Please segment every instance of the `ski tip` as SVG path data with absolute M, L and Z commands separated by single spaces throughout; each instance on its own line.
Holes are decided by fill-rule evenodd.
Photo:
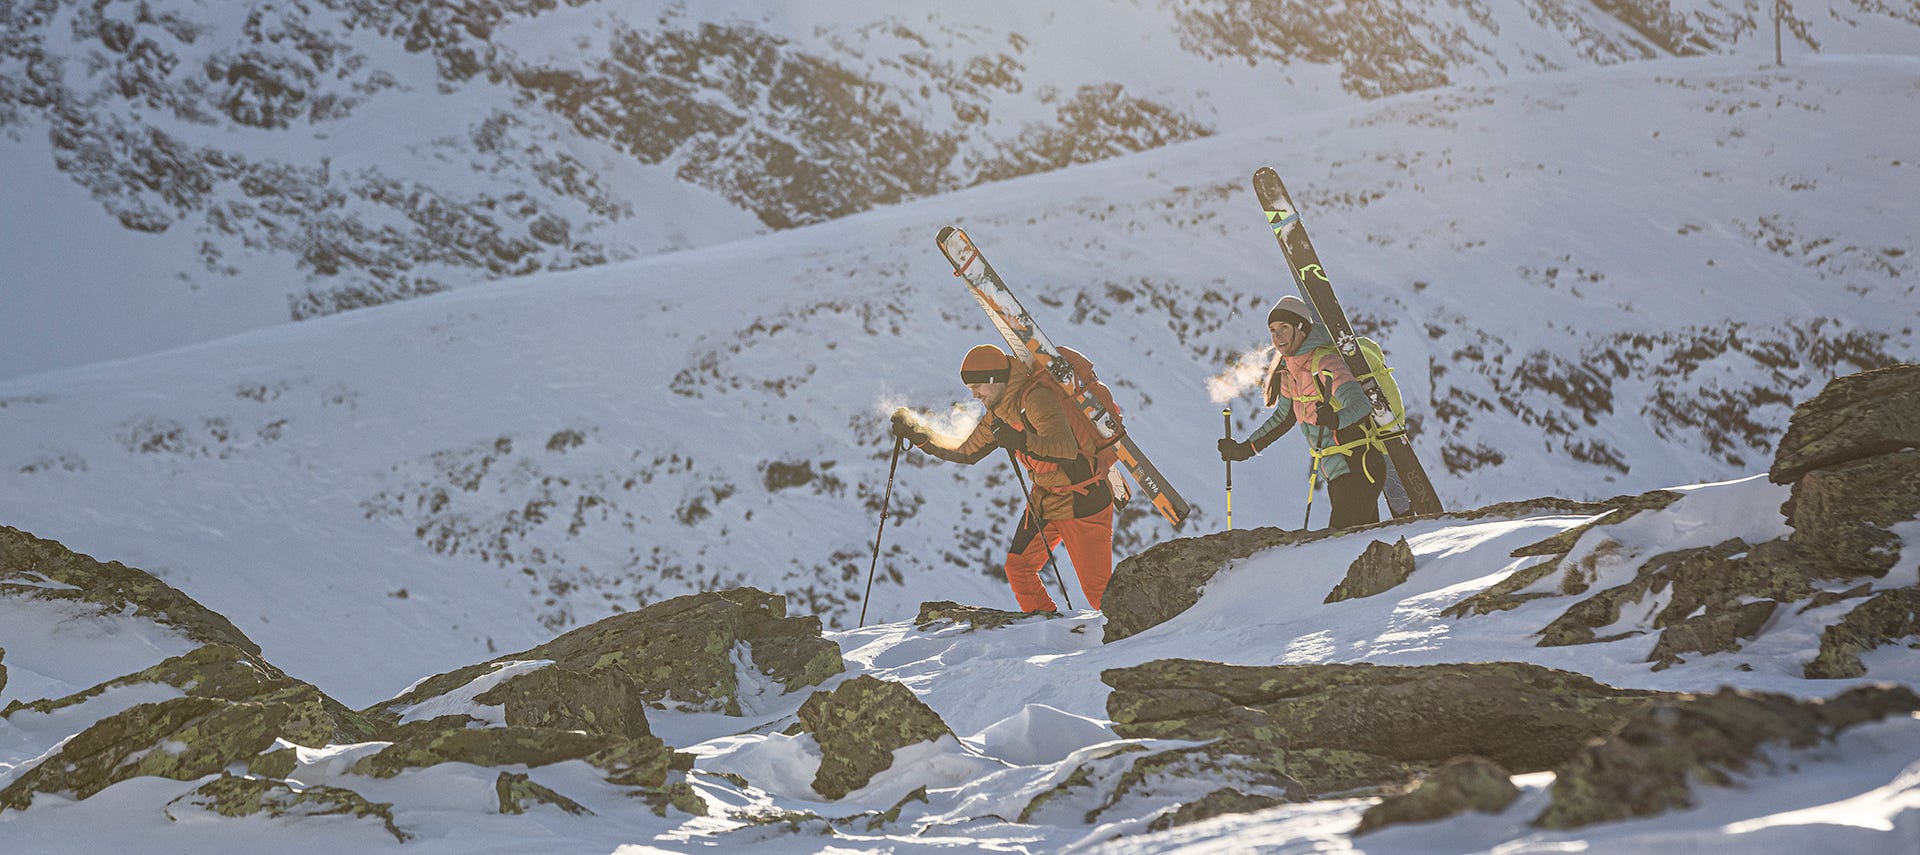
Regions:
M 936 237 L 936 244 L 944 246 L 949 236 L 956 232 L 961 231 L 956 226 L 948 225 L 941 228 Z

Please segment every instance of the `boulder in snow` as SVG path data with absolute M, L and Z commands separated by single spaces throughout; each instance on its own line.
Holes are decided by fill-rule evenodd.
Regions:
M 1920 696 L 1905 686 L 1872 686 L 1855 689 L 1825 701 L 1803 701 L 1786 695 L 1725 689 L 1711 695 L 1667 700 L 1642 709 L 1603 741 L 1584 748 L 1557 772 L 1548 808 L 1533 821 L 1540 828 L 1565 829 L 1633 817 L 1649 816 L 1692 805 L 1691 781 L 1727 786 L 1732 776 L 1768 762 L 1760 750 L 1765 744 L 1804 749 L 1855 725 L 1920 709 Z
M 1804 676 L 1810 679 L 1861 677 L 1867 673 L 1860 657 L 1863 652 L 1900 639 L 1920 634 L 1920 588 L 1909 587 L 1884 591 L 1852 609 L 1840 622 L 1823 630 L 1819 653 L 1813 661 L 1804 666 Z
M 404 694 L 364 711 L 373 717 L 396 721 L 400 710 L 455 691 L 509 661 L 548 660 L 556 667 L 586 675 L 586 682 L 568 680 L 566 686 L 584 687 L 604 674 L 618 674 L 628 679 L 648 703 L 674 703 L 690 709 L 741 715 L 739 672 L 744 663 L 788 692 L 820 683 L 845 669 L 838 645 L 824 638 L 817 616 L 787 617 L 784 598 L 748 587 L 674 598 L 575 629 L 537 647 L 431 677 Z M 558 705 L 581 710 L 618 702 L 616 698 L 591 701 L 580 697 Z
M 343 815 L 378 819 L 397 841 L 404 843 L 414 836 L 396 827 L 392 813 L 392 804 L 371 802 L 351 789 L 322 785 L 296 786 L 286 782 L 222 774 L 217 778 L 170 802 L 166 814 L 171 820 L 175 809 L 183 804 L 198 807 L 221 816 L 236 817 L 264 815 L 270 818 Z
M 1511 782 L 1509 773 L 1498 764 L 1479 757 L 1464 757 L 1452 761 L 1425 777 L 1416 788 L 1405 794 L 1390 797 L 1368 809 L 1352 834 L 1356 836 L 1391 825 L 1431 821 L 1458 815 L 1469 810 L 1485 813 L 1500 813 L 1519 797 L 1519 789 Z
M 1797 407 L 1776 452 L 1768 477 L 1776 484 L 1794 484 L 1809 472 L 1920 446 L 1920 365 L 1902 364 L 1833 379 L 1817 396 Z
M 815 791 L 835 800 L 866 785 L 876 774 L 891 767 L 895 749 L 952 735 L 949 726 L 930 708 L 901 683 L 863 675 L 847 681 L 834 690 L 816 692 L 798 709 L 799 724 L 819 743 L 823 757 L 812 786 Z
M 1350 565 L 1345 579 L 1330 592 L 1323 602 L 1328 603 L 1367 597 L 1386 591 L 1406 581 L 1414 570 L 1414 555 L 1403 536 L 1396 543 L 1390 544 L 1377 540 L 1370 542 L 1359 558 Z
M 1281 758 L 1284 771 L 1314 793 L 1401 784 L 1418 772 L 1462 755 L 1482 756 L 1520 772 L 1550 769 L 1575 755 L 1585 743 L 1652 702 L 1657 693 L 1612 688 L 1581 675 L 1524 663 L 1502 662 L 1415 666 L 1381 666 L 1362 664 L 1245 666 L 1175 659 L 1104 671 L 1101 679 L 1114 689 L 1106 705 L 1116 733 L 1126 737 L 1214 740 L 1213 751 Z

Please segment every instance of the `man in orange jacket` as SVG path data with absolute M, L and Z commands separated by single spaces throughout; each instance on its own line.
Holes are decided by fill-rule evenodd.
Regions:
M 1095 471 L 1099 434 L 1086 418 L 1073 418 L 1073 404 L 1052 380 L 1033 375 L 1024 364 L 991 344 L 972 347 L 961 363 L 961 375 L 972 396 L 984 404 L 987 412 L 967 437 L 957 443 L 937 441 L 903 409 L 893 415 L 893 432 L 923 451 L 944 460 L 972 465 L 998 449 L 1007 449 L 1031 474 L 1031 494 L 1010 548 L 1004 570 L 1021 609 L 1028 612 L 1049 612 L 1057 610 L 1039 575 L 1053 547 L 1063 542 L 1088 603 L 1098 610 L 1112 571 L 1113 497 L 1104 471 Z

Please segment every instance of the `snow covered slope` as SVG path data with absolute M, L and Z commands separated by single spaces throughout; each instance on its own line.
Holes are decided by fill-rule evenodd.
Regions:
M 152 571 L 233 619 L 276 663 L 354 704 L 386 696 L 415 677 L 667 596 L 746 583 L 788 595 L 795 609 L 846 627 L 857 614 L 886 471 L 885 413 L 902 403 L 945 413 L 961 395 L 958 355 L 994 335 L 931 244 L 940 225 L 964 225 L 1057 339 L 1092 356 L 1116 391 L 1137 439 L 1198 508 L 1194 530 L 1221 527 L 1217 411 L 1206 382 L 1260 343 L 1265 306 L 1289 287 L 1246 181 L 1254 165 L 1280 164 L 1356 323 L 1384 342 L 1419 425 L 1417 443 L 1450 507 L 1553 493 L 1583 499 L 1746 475 L 1762 466 L 1791 409 L 1834 375 L 1919 355 L 1914 265 L 1920 168 L 1904 131 L 1883 119 L 1920 111 L 1920 60 L 1843 58 L 1759 71 L 1738 60 L 1675 60 L 1402 96 L 746 240 L 615 265 L 494 284 L 238 336 L 157 355 L 0 382 L 0 520 Z M 871 615 L 894 620 L 924 599 L 1003 603 L 998 569 L 1019 490 L 998 460 L 963 469 L 911 455 L 901 465 Z M 1240 525 L 1296 524 L 1307 462 L 1290 438 L 1235 472 Z M 1132 507 L 1119 527 L 1123 554 L 1173 534 L 1158 519 Z M 1239 434 L 1257 418 L 1252 396 L 1231 398 Z
M 821 688 L 866 675 L 904 683 L 948 724 L 955 735 L 897 750 L 893 766 L 842 799 L 828 801 L 809 789 L 823 752 L 812 736 L 781 733 L 806 693 L 766 696 L 744 717 L 649 709 L 652 732 L 698 756 L 686 780 L 708 808 L 704 817 L 673 809 L 660 814 L 580 760 L 537 766 L 526 774 L 592 812 L 568 816 L 547 805 L 514 816 L 499 812 L 492 768 L 449 762 L 378 779 L 346 769 L 386 743 L 300 747 L 293 776 L 305 786 L 344 786 L 392 807 L 391 822 L 411 838 L 402 845 L 376 822 L 348 817 L 228 819 L 195 809 L 182 796 L 201 782 L 146 777 L 117 784 L 82 801 L 42 794 L 29 808 L 0 814 L 0 828 L 15 851 L 112 851 L 126 846 L 167 851 L 628 852 L 1007 851 L 1028 852 L 1585 852 L 1716 851 L 1787 855 L 1815 845 L 1888 855 L 1911 852 L 1920 829 L 1920 716 L 1898 715 L 1846 730 L 1836 740 L 1799 748 L 1777 745 L 1724 788 L 1694 781 L 1692 809 L 1562 831 L 1530 826 L 1549 800 L 1553 771 L 1518 776 L 1521 796 L 1503 811 L 1348 836 L 1373 796 L 1327 796 L 1150 832 L 1150 819 L 1221 784 L 1204 776 L 1174 777 L 1129 790 L 1101 772 L 1129 751 L 1177 747 L 1171 741 L 1116 737 L 1103 672 L 1171 657 L 1245 665 L 1351 663 L 1387 665 L 1520 661 L 1576 672 L 1622 688 L 1706 693 L 1724 686 L 1822 699 L 1870 681 L 1920 684 L 1920 655 L 1896 643 L 1868 653 L 1866 680 L 1807 680 L 1799 670 L 1820 646 L 1820 632 L 1860 599 L 1779 611 L 1758 636 L 1729 652 L 1695 656 L 1661 671 L 1648 663 L 1651 612 L 1623 615 L 1614 641 L 1553 647 L 1533 646 L 1540 628 L 1567 608 L 1571 596 L 1538 597 L 1509 610 L 1454 618 L 1442 613 L 1532 561 L 1509 553 L 1589 520 L 1579 515 L 1516 511 L 1469 520 L 1427 520 L 1257 552 L 1222 569 L 1191 610 L 1148 632 L 1102 645 L 1099 614 L 1086 612 L 986 629 L 940 621 L 917 627 L 903 620 L 828 635 L 843 649 L 849 671 Z M 1787 531 L 1778 508 L 1788 489 L 1753 478 L 1684 488 L 1671 505 L 1589 533 L 1582 543 L 1611 542 L 1596 589 L 1651 554 L 1743 537 L 1757 543 Z M 1354 556 L 1382 532 L 1407 539 L 1417 565 L 1408 581 L 1380 595 L 1322 605 Z M 0 721 L 0 788 L 16 777 L 61 725 L 130 699 L 122 694 L 67 711 L 68 721 L 26 710 Z M 1874 589 L 1920 585 L 1920 533 L 1909 524 L 1899 560 Z M 462 689 L 432 711 L 487 713 Z M 44 649 L 48 640 L 0 629 L 9 651 Z
M 0 377 L 128 356 L 254 328 L 501 278 L 704 246 L 1001 179 L 1091 162 L 1383 95 L 1668 56 L 1770 56 L 1763 2 L 1498 0 L 1323 4 L 1188 0 L 1125 4 L 982 2 L 959 8 L 869 0 L 803 8 L 787 2 L 705 4 L 520 0 L 475 4 L 338 0 L 292 4 L 154 0 L 84 3 L 47 0 L 0 8 L 0 251 Z M 1920 22 L 1910 10 L 1869 0 L 1798 0 L 1788 27 L 1789 54 L 1920 53 Z

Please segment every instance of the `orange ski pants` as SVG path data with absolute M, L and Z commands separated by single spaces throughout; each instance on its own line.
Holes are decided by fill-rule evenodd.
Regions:
M 1064 543 L 1071 563 L 1090 608 L 1099 609 L 1112 572 L 1113 508 L 1109 506 L 1098 513 L 1084 518 L 1047 521 L 1037 532 L 1034 528 L 1034 514 L 1025 514 L 1006 561 L 1005 572 L 1021 611 L 1057 611 L 1040 575 L 1054 546 Z

